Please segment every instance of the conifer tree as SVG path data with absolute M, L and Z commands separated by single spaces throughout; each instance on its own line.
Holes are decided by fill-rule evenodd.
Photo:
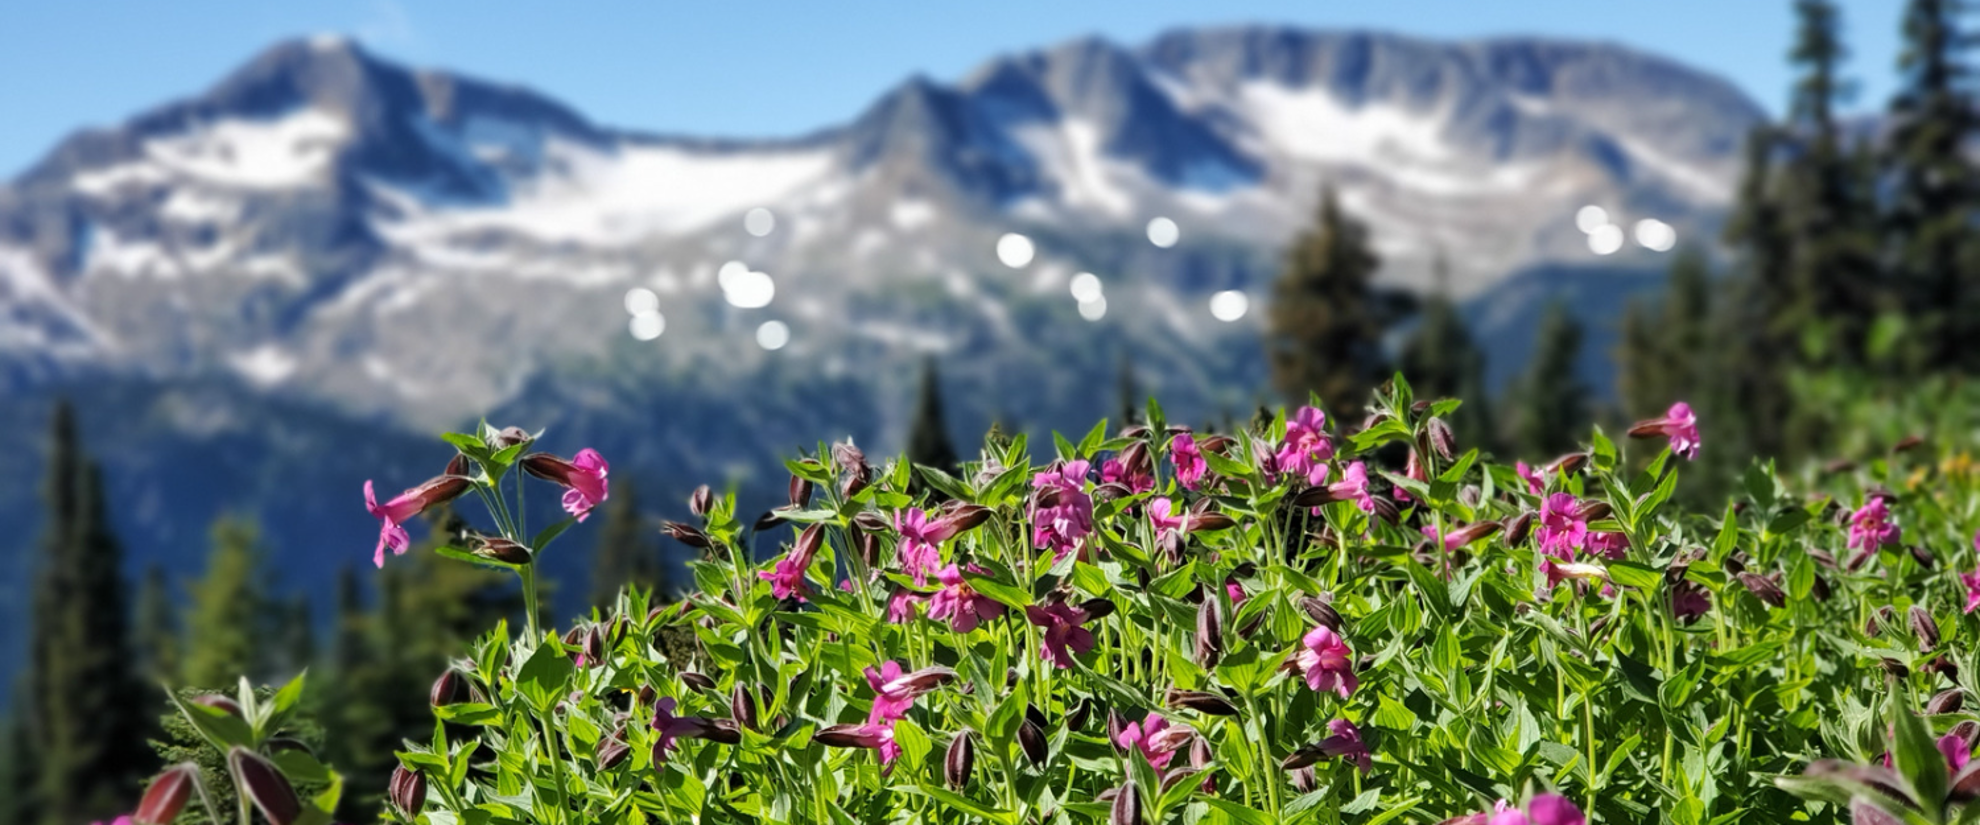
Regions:
M 1546 458 L 1572 449 L 1578 443 L 1591 420 L 1587 405 L 1587 392 L 1575 373 L 1583 337 L 1581 326 L 1571 317 L 1565 304 L 1557 300 L 1549 304 L 1537 332 L 1527 370 L 1507 396 L 1513 430 L 1511 441 L 1522 454 L 1536 458 Z
M 181 640 L 179 634 L 179 619 L 168 576 L 162 566 L 155 563 L 148 566 L 141 582 L 135 608 L 136 623 L 135 634 L 141 668 L 146 682 L 177 684 L 181 673 Z
M 1440 254 L 1435 263 L 1433 291 L 1423 306 L 1418 326 L 1401 353 L 1400 368 L 1420 398 L 1460 398 L 1466 403 L 1453 415 L 1452 426 L 1461 445 L 1489 449 L 1494 440 L 1493 418 L 1484 384 L 1484 354 L 1479 350 L 1450 293 L 1448 266 Z
M 1883 301 L 1877 281 L 1875 214 L 1871 188 L 1845 144 L 1835 116 L 1835 107 L 1848 99 L 1851 87 L 1839 72 L 1846 55 L 1839 12 L 1831 0 L 1797 0 L 1797 36 L 1789 60 L 1802 71 L 1793 89 L 1787 132 L 1790 151 L 1782 184 L 1782 219 L 1791 244 L 1788 262 L 1793 302 L 1780 322 L 1795 330 L 1818 333 L 1799 343 L 1816 343 L 1824 347 L 1823 362 L 1860 363 L 1866 335 Z
M 206 689 L 230 689 L 244 676 L 258 682 L 266 678 L 267 651 L 273 640 L 267 638 L 272 623 L 266 622 L 268 606 L 258 580 L 262 555 L 260 532 L 252 522 L 237 516 L 222 516 L 210 528 L 210 547 L 205 574 L 194 586 L 188 612 L 188 642 L 182 679 L 185 686 Z
M 624 586 L 636 585 L 662 598 L 670 597 L 656 531 L 647 523 L 640 509 L 637 489 L 629 478 L 620 482 L 615 494 L 605 504 L 605 519 L 594 553 L 592 605 L 609 609 Z
M 129 804 L 151 759 L 142 742 L 153 703 L 136 678 L 132 662 L 121 548 L 111 529 L 100 470 L 83 453 L 71 408 L 61 403 L 53 417 L 45 495 L 48 505 L 35 593 L 29 670 L 28 735 L 34 766 L 33 821 L 57 825 L 111 818 Z
M 1626 312 L 1617 357 L 1617 388 L 1625 415 L 1632 419 L 1657 417 L 1674 401 L 1684 400 L 1696 407 L 1703 407 L 1712 356 L 1709 264 L 1701 251 L 1690 247 L 1678 253 L 1669 272 L 1663 296 L 1655 307 L 1634 300 Z
M 1718 432 L 1732 436 L 1736 442 L 1719 451 L 1780 457 L 1787 441 L 1784 423 L 1792 412 L 1785 376 L 1795 361 L 1799 333 L 1792 310 L 1797 300 L 1790 270 L 1791 243 L 1782 213 L 1778 178 L 1784 173 L 1776 161 L 1780 137 L 1772 128 L 1758 127 L 1748 138 L 1743 176 L 1723 236 L 1732 253 L 1733 273 L 1722 290 L 1724 297 L 1713 315 L 1713 339 L 1721 354 L 1718 366 L 1723 393 Z
M 1125 349 L 1120 354 L 1117 378 L 1117 389 L 1121 411 L 1117 429 L 1123 429 L 1139 422 L 1143 412 L 1143 406 L 1132 362 Z
M 1884 152 L 1889 192 L 1886 223 L 1891 254 L 1904 308 L 1917 327 L 1920 359 L 1930 368 L 1975 369 L 1980 363 L 1971 343 L 1980 335 L 1980 289 L 1970 284 L 1975 274 L 1972 234 L 1976 189 L 1980 184 L 1966 149 L 1980 124 L 1976 124 L 1970 70 L 1964 63 L 1965 52 L 1973 46 L 1972 33 L 1963 30 L 1960 17 L 1968 5 L 1958 0 L 1909 0 L 1902 19 L 1903 50 L 1899 61 L 1900 87 L 1890 102 L 1891 132 Z
M 1268 319 L 1266 347 L 1276 387 L 1292 403 L 1304 403 L 1313 392 L 1335 413 L 1349 418 L 1366 403 L 1369 393 L 1382 379 L 1386 369 L 1380 339 L 1391 318 L 1370 284 L 1381 263 L 1370 245 L 1366 226 L 1344 213 L 1332 188 L 1323 189 L 1314 225 L 1293 241 L 1275 288 Z
M 37 785 L 30 725 L 18 702 L 0 732 L 0 822 L 19 823 L 35 822 L 34 794 Z
M 934 360 L 931 356 L 923 361 L 920 387 L 910 425 L 906 451 L 907 457 L 912 464 L 952 472 L 956 469 L 959 459 L 948 434 L 944 406 L 941 398 L 938 371 Z

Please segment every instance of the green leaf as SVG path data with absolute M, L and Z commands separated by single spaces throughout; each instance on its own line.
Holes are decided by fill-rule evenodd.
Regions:
M 568 517 L 539 530 L 529 542 L 529 548 L 535 553 L 539 554 L 567 530 L 576 523 L 575 518 Z
M 178 696 L 176 692 L 168 691 L 172 702 L 204 738 L 218 750 L 225 752 L 232 746 L 253 747 L 253 732 L 246 720 L 224 710 L 190 702 Z
M 897 792 L 920 794 L 964 813 L 1006 825 L 1016 825 L 1019 821 L 1019 814 L 985 806 L 969 798 L 940 787 L 931 785 L 896 785 L 891 788 Z
M 303 696 L 305 679 L 307 675 L 307 668 L 290 680 L 272 697 L 272 713 L 271 718 L 279 719 L 299 702 Z
M 1662 582 L 1664 574 L 1648 566 L 1630 561 L 1610 561 L 1605 565 L 1610 577 L 1617 584 L 1640 589 L 1648 593 L 1654 593 Z
M 962 574 L 966 582 L 977 592 L 1017 610 L 1021 611 L 1032 602 L 1029 591 L 998 580 L 993 577 L 965 570 Z
M 1214 451 L 1204 451 L 1202 455 L 1208 467 L 1217 474 L 1229 478 L 1237 478 L 1242 479 L 1251 478 L 1254 474 L 1253 468 L 1246 464 Z
M 546 640 L 540 643 L 518 673 L 516 679 L 516 687 L 539 713 L 547 713 L 562 698 L 574 668 L 571 662 L 563 656 L 561 645 L 554 640 Z
M 940 468 L 916 464 L 914 469 L 928 485 L 952 499 L 968 502 L 974 501 L 974 497 L 965 484 Z
M 1091 458 L 1100 448 L 1105 441 L 1108 427 L 1108 420 L 1103 418 L 1097 422 L 1081 440 L 1078 445 L 1078 455 Z
M 443 557 L 481 566 L 491 568 L 512 571 L 518 570 L 519 566 L 475 554 L 465 550 L 449 546 L 435 547 L 434 553 Z
M 1945 756 L 1937 749 L 1934 739 L 1920 717 L 1909 711 L 1902 701 L 1892 702 L 1896 739 L 1892 748 L 1895 765 L 1900 775 L 1906 778 L 1920 799 L 1939 800 L 1944 798 L 1949 782 Z
M 1205 802 L 1213 809 L 1222 814 L 1231 822 L 1241 825 L 1279 825 L 1270 815 L 1235 802 L 1216 797 L 1204 797 L 1201 801 Z

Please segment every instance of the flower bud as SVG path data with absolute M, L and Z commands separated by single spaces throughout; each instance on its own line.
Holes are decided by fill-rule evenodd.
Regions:
M 810 502 L 814 488 L 813 483 L 806 479 L 793 475 L 787 485 L 787 496 L 788 504 L 791 509 L 804 509 Z
M 700 549 L 707 549 L 711 547 L 712 543 L 708 536 L 699 529 L 685 524 L 669 521 L 662 524 L 662 531 L 677 541 L 692 547 Z
M 1321 598 L 1304 597 L 1299 600 L 1298 604 L 1315 622 L 1339 634 L 1344 623 L 1342 617 L 1331 605 L 1329 601 Z
M 732 719 L 711 719 L 699 730 L 694 733 L 701 738 L 717 743 L 733 745 L 741 742 L 741 733 L 736 721 Z
M 1947 733 L 1960 737 L 1960 740 L 1967 743 L 1969 747 L 1980 745 L 1980 722 L 1969 719 L 1955 724 Z
M 1914 605 L 1909 609 L 1908 616 L 1911 628 L 1917 639 L 1922 652 L 1928 652 L 1937 646 L 1940 640 L 1939 628 L 1931 614 L 1921 606 Z
M 429 692 L 430 704 L 435 707 L 443 707 L 460 702 L 465 691 L 465 686 L 459 671 L 449 668 L 436 679 Z
M 1572 474 L 1588 459 L 1587 453 L 1571 453 L 1557 458 L 1544 467 L 1543 477 L 1551 478 L 1557 475 Z
M 1940 654 L 1919 667 L 1920 672 L 1946 676 L 1948 680 L 1957 681 L 1958 675 L 1958 667 L 1946 654 Z
M 1923 444 L 1924 440 L 1922 436 L 1916 434 L 1912 434 L 1904 437 L 1891 447 L 1891 452 L 1896 453 L 1900 453 L 1907 452 Z
M 1113 800 L 1109 820 L 1110 825 L 1145 825 L 1141 799 L 1138 789 L 1132 780 L 1128 780 L 1119 790 Z
M 1831 587 L 1825 578 L 1818 575 L 1813 580 L 1811 587 L 1811 596 L 1818 602 L 1827 602 L 1832 596 L 1832 592 Z
M 1024 719 L 1030 722 L 1034 725 L 1042 732 L 1046 729 L 1051 727 L 1049 721 L 1035 704 L 1027 703 L 1024 713 Z
M 1290 771 L 1290 783 L 1295 790 L 1303 794 L 1312 792 L 1317 789 L 1317 773 L 1311 766 Z
M 946 752 L 944 760 L 944 778 L 950 788 L 960 790 L 968 785 L 973 769 L 975 755 L 972 734 L 966 729 L 957 733 Z
M 408 771 L 402 764 L 393 770 L 390 778 L 388 795 L 395 806 L 409 817 L 417 817 L 422 812 L 427 792 L 427 781 L 422 771 Z
M 1877 609 L 1866 623 L 1864 632 L 1866 637 L 1873 638 L 1880 636 L 1883 630 L 1896 622 L 1895 609 L 1888 605 L 1884 605 Z
M 1898 679 L 1904 679 L 1910 677 L 1910 670 L 1903 663 L 1891 658 L 1881 658 L 1879 664 L 1889 676 Z
M 199 768 L 195 763 L 187 762 L 170 767 L 153 780 L 132 815 L 132 821 L 137 825 L 169 825 L 187 805 L 199 779 Z
M 842 724 L 826 727 L 813 734 L 812 740 L 828 747 L 853 748 L 876 748 L 882 743 L 879 735 L 867 726 Z
M 444 476 L 457 476 L 466 477 L 470 475 L 469 459 L 463 454 L 456 453 L 448 462 L 443 472 Z
M 490 434 L 486 440 L 489 447 L 497 451 L 505 450 L 518 444 L 527 444 L 533 442 L 534 437 L 524 430 L 518 427 L 510 426 Z
M 1167 691 L 1165 698 L 1167 704 L 1172 707 L 1186 708 L 1210 715 L 1223 716 L 1238 716 L 1239 710 L 1225 698 L 1213 693 L 1171 689 Z
M 788 557 L 792 564 L 799 568 L 808 568 L 822 545 L 824 537 L 824 525 L 815 523 L 804 528 L 794 543 Z
M 1122 735 L 1130 722 L 1116 710 L 1109 709 L 1106 721 L 1106 732 L 1108 740 L 1118 753 L 1123 751 L 1122 740 Z
M 732 690 L 731 699 L 731 710 L 733 719 L 742 727 L 754 730 L 758 730 L 758 709 L 755 697 L 739 680 Z
M 710 677 L 699 672 L 687 671 L 680 674 L 681 681 L 688 686 L 700 690 L 714 690 L 718 687 L 716 682 Z
M 623 727 L 599 744 L 596 754 L 597 763 L 600 769 L 606 771 L 614 770 L 624 763 L 630 754 L 630 746 L 625 740 L 625 733 Z
M 1111 600 L 1104 598 L 1094 598 L 1083 601 L 1078 608 L 1085 613 L 1088 621 L 1097 620 L 1112 614 L 1116 609 L 1115 605 Z
M 1505 539 L 1508 545 L 1516 547 L 1524 543 L 1530 534 L 1534 515 L 1532 511 L 1523 511 L 1506 522 L 1505 527 L 1506 534 Z
M 854 516 L 852 520 L 855 526 L 866 532 L 881 533 L 891 532 L 893 528 L 886 518 L 879 513 L 871 510 L 863 510 Z
M 1121 430 L 1120 436 L 1124 438 L 1135 439 L 1145 438 L 1149 433 L 1151 429 L 1147 426 L 1142 424 L 1134 424 Z
M 785 523 L 780 513 L 775 510 L 763 512 L 753 523 L 752 528 L 753 532 L 761 533 L 775 528 Z
M 1952 775 L 1946 798 L 1949 803 L 1962 805 L 1980 799 L 1980 763 L 1968 763 Z
M 237 717 L 242 716 L 243 712 L 239 704 L 232 699 L 223 695 L 215 694 L 208 694 L 195 697 L 190 701 L 194 704 L 216 709 Z
M 1027 719 L 1019 727 L 1017 738 L 1024 754 L 1034 767 L 1043 767 L 1049 757 L 1049 746 L 1043 729 L 1035 720 Z
M 1960 688 L 1951 688 L 1934 695 L 1928 702 L 1925 710 L 1928 715 L 1937 715 L 1957 713 L 1962 709 L 1964 693 Z
M 1906 547 L 1915 560 L 1924 568 L 1929 570 L 1935 567 L 1935 556 L 1928 548 L 1917 544 L 1911 544 Z
M 1204 598 L 1199 607 L 1197 615 L 1195 642 L 1195 661 L 1205 668 L 1214 668 L 1221 658 L 1224 629 L 1224 621 L 1219 600 L 1213 596 Z
M 1455 438 L 1452 429 L 1441 417 L 1431 417 L 1428 422 L 1426 428 L 1430 443 L 1435 452 L 1442 458 L 1448 461 L 1452 459 L 1455 453 Z
M 969 531 L 988 521 L 995 514 L 990 508 L 972 504 L 960 504 L 936 520 L 938 532 L 954 535 Z
M 228 762 L 237 786 L 272 825 L 291 825 L 300 818 L 302 811 L 301 801 L 290 782 L 268 759 L 237 745 L 229 750 Z
M 705 484 L 697 487 L 692 493 L 689 499 L 689 510 L 696 516 L 705 517 L 714 509 L 714 497 L 710 488 Z
M 1750 572 L 1740 572 L 1735 575 L 1741 584 L 1758 599 L 1774 608 L 1785 607 L 1786 596 L 1779 586 L 1769 579 Z
M 503 537 L 475 534 L 470 540 L 470 551 L 477 556 L 512 565 L 523 565 L 533 562 L 533 555 L 529 548 L 520 543 Z
M 1069 711 L 1065 721 L 1068 729 L 1075 732 L 1083 729 L 1091 715 L 1094 705 L 1091 699 L 1081 699 L 1075 703 Z

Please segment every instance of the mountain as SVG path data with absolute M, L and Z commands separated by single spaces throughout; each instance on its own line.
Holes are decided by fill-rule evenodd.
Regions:
M 1537 304 L 1556 293 L 1606 305 L 1651 283 L 1664 257 L 1640 248 L 1594 256 L 1572 216 L 1590 202 L 1623 219 L 1660 218 L 1687 240 L 1715 235 L 1757 107 L 1722 79 L 1617 45 L 1520 38 L 1445 43 L 1388 34 L 1251 27 L 1175 31 L 1133 48 L 1093 38 L 994 59 L 958 82 L 911 78 L 842 125 L 788 140 L 742 141 L 654 135 L 605 126 L 531 90 L 394 64 L 338 37 L 280 43 L 202 94 L 69 139 L 0 191 L 0 383 L 8 394 L 6 446 L 31 452 L 50 397 L 77 397 L 87 433 L 107 458 L 134 557 L 194 569 L 205 523 L 224 508 L 250 509 L 269 521 L 285 577 L 300 584 L 369 555 L 374 528 L 356 504 L 362 478 L 392 490 L 429 476 L 447 456 L 426 438 L 479 417 L 549 429 L 555 450 L 593 444 L 672 503 L 694 482 L 731 480 L 750 492 L 782 489 L 778 460 L 802 445 L 849 436 L 882 453 L 901 445 L 918 359 L 939 356 L 956 436 L 966 444 L 994 417 L 1019 426 L 1066 429 L 1117 410 L 1113 377 L 1124 357 L 1180 421 L 1243 413 L 1265 397 L 1257 310 L 1232 323 L 1211 317 L 1209 296 L 1233 288 L 1264 302 L 1281 245 L 1308 220 L 1323 181 L 1373 227 L 1387 282 L 1421 287 L 1440 251 L 1488 335 L 1496 375 L 1511 371 Z M 656 295 L 665 330 L 652 341 L 628 335 L 629 289 Z M 33 524 L 32 475 L 0 481 L 0 515 Z M 1067 288 L 1075 272 L 1098 274 L 1105 298 L 1082 313 Z M 1036 257 L 1014 269 L 995 254 L 1005 232 L 1029 237 Z M 1147 225 L 1162 217 L 1180 228 L 1173 248 L 1151 245 Z M 760 324 L 782 322 L 789 344 L 772 352 L 757 345 Z M 769 209 L 768 233 L 746 231 L 745 213 Z

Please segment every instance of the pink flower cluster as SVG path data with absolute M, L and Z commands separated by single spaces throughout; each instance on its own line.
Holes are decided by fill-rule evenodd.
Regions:
M 1084 486 L 1090 467 L 1088 461 L 1074 459 L 1033 476 L 1033 541 L 1035 546 L 1052 550 L 1056 562 L 1075 552 L 1083 551 L 1087 537 L 1093 533 L 1093 503 Z

